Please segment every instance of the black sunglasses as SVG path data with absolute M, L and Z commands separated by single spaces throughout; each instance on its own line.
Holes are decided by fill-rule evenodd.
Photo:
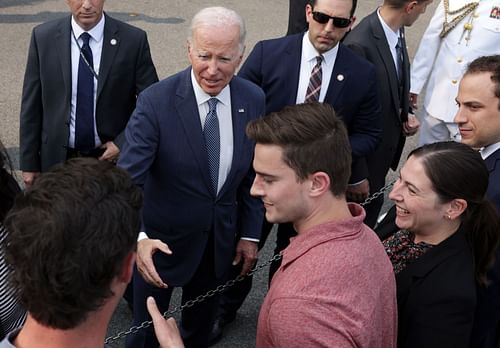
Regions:
M 326 24 L 331 18 L 333 21 L 333 25 L 338 28 L 344 28 L 348 27 L 351 22 L 351 19 L 349 18 L 336 17 L 330 16 L 324 13 L 316 11 L 313 11 L 312 14 L 315 21 L 321 24 Z

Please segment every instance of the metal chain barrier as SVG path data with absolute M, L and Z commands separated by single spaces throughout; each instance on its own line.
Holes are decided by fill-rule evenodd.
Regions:
M 220 285 L 204 294 L 198 296 L 194 299 L 187 301 L 182 305 L 163 313 L 163 317 L 167 318 L 176 313 L 180 313 L 185 308 L 192 307 L 198 303 L 203 302 L 204 300 L 224 291 L 237 283 L 267 267 L 272 263 L 282 258 L 282 254 L 276 254 L 267 261 L 254 267 L 246 275 L 240 275 L 233 279 L 229 280 L 225 283 Z M 136 333 L 140 330 L 150 327 L 153 323 L 151 320 L 142 322 L 140 325 L 130 327 L 127 331 L 122 331 L 113 336 L 106 338 L 104 343 L 108 344 L 113 341 L 121 339 L 128 335 Z M 365 206 L 380 196 L 386 193 L 393 185 L 395 181 L 392 181 L 371 196 L 366 198 L 360 205 Z

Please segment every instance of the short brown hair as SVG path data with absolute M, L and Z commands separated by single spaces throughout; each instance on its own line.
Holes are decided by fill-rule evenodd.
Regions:
M 330 178 L 331 184 L 330 191 L 337 196 L 345 195 L 350 174 L 351 164 L 351 149 L 345 125 L 336 115 L 334 110 L 329 104 L 315 103 L 303 104 L 285 107 L 282 111 L 272 113 L 263 118 L 255 120 L 249 123 L 246 130 L 248 137 L 260 144 L 277 145 L 283 148 L 283 160 L 295 173 L 299 180 L 305 180 L 307 176 L 316 172 L 325 172 Z
M 384 0 L 383 3 L 383 4 L 395 9 L 401 9 L 407 5 L 409 3 L 415 1 L 418 3 L 421 3 L 430 0 Z
M 98 310 L 112 294 L 111 282 L 122 270 L 127 255 L 135 249 L 140 223 L 140 210 L 142 203 L 142 193 L 132 181 L 127 172 L 108 162 L 89 158 L 75 158 L 62 165 L 58 165 L 48 172 L 43 173 L 27 191 L 17 197 L 14 206 L 6 219 L 7 234 L 5 252 L 7 262 L 14 270 L 11 281 L 17 290 L 20 303 L 38 323 L 48 327 L 64 330 L 74 328 L 86 320 L 89 313 Z
M 491 80 L 495 86 L 493 91 L 496 98 L 499 99 L 498 109 L 500 110 L 500 55 L 492 55 L 490 56 L 483 56 L 476 59 L 471 62 L 468 66 L 465 72 L 464 76 L 469 75 L 483 73 L 489 73 L 491 76 Z

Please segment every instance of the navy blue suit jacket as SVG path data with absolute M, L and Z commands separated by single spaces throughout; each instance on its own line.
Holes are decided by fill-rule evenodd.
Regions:
M 487 192 L 487 196 L 496 207 L 500 213 L 500 149 L 499 149 L 485 159 L 485 163 L 489 171 L 489 183 Z
M 478 304 L 475 316 L 475 321 L 472 334 L 471 348 L 498 348 L 500 341 L 500 249 L 497 249 L 495 262 L 487 275 L 490 282 L 488 288 L 478 287 Z M 499 149 L 485 159 L 485 163 L 489 171 L 489 183 L 486 195 L 495 206 L 500 213 L 500 151 Z
M 197 104 L 191 82 L 191 67 L 147 88 L 139 97 L 136 108 L 125 131 L 125 142 L 119 164 L 130 173 L 135 183 L 144 189 L 143 223 L 149 238 L 159 239 L 168 244 L 173 254 L 156 253 L 154 257 L 155 266 L 166 283 L 173 286 L 182 286 L 191 278 L 198 266 L 207 245 L 209 233 L 214 234 L 214 259 L 217 276 L 224 274 L 230 265 L 234 254 L 236 236 L 259 239 L 263 217 L 263 207 L 261 201 L 250 196 L 250 190 L 254 177 L 252 166 L 254 143 L 245 136 L 245 129 L 248 122 L 264 114 L 264 96 L 262 90 L 248 81 L 235 77 L 230 81 L 234 150 L 230 172 L 217 197 L 211 188 L 207 155 Z
M 374 152 L 381 136 L 382 128 L 382 118 L 375 69 L 371 63 L 357 55 L 344 45 L 340 44 L 327 93 L 324 102 L 328 103 L 333 106 L 338 116 L 342 118 L 347 128 L 352 149 L 353 158 L 356 162 L 351 182 L 369 177 L 365 159 Z M 253 82 L 261 87 L 266 95 L 266 113 L 280 111 L 284 106 L 296 104 L 296 100 L 300 69 L 303 33 L 280 38 L 262 41 L 257 43 L 237 75 Z

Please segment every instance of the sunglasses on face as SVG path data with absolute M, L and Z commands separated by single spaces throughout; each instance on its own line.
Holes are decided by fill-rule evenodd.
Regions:
M 333 25 L 338 28 L 344 28 L 348 27 L 351 22 L 351 19 L 349 18 L 336 17 L 330 16 L 324 13 L 316 11 L 313 11 L 312 14 L 315 21 L 321 24 L 326 24 L 331 18 L 333 21 Z

